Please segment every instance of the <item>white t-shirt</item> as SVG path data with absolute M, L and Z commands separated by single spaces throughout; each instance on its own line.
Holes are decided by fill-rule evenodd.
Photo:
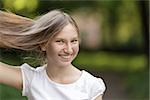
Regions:
M 63 84 L 57 83 L 53 81 L 49 78 L 47 74 L 44 66 L 42 67 L 34 68 L 25 63 L 21 66 L 23 81 L 23 87 L 22 94 L 23 96 L 27 96 L 29 100 L 93 100 L 98 96 L 101 94 L 103 94 L 105 90 L 105 85 L 102 79 L 98 79 L 87 72 L 83 70 L 82 73 L 82 74 L 79 79 L 75 82 L 70 84 Z

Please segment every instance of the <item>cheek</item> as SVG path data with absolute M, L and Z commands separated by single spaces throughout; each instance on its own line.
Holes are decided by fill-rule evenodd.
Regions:
M 80 52 L 79 51 L 79 45 L 77 45 L 73 47 L 73 49 L 75 52 L 76 53 Z
M 47 54 L 48 55 L 52 55 L 56 54 L 56 53 L 58 50 L 58 48 L 54 46 L 49 46 L 49 48 L 48 46 L 46 50 Z

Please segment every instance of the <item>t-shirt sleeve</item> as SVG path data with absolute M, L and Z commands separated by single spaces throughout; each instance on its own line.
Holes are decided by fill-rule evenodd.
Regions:
M 90 92 L 92 93 L 90 94 L 91 96 L 90 95 L 91 99 L 89 100 L 96 100 L 94 99 L 100 95 L 104 94 L 106 87 L 104 82 L 101 78 L 97 78 L 95 77 L 93 81 L 92 87 Z
M 36 70 L 29 65 L 25 63 L 26 64 L 21 65 L 21 69 L 22 75 L 23 83 L 22 96 L 28 96 L 29 91 L 32 80 L 34 75 L 34 70 Z

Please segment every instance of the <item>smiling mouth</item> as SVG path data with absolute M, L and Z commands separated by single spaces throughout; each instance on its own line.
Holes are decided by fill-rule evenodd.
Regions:
M 60 57 L 66 60 L 70 60 L 72 57 L 72 55 L 59 55 Z

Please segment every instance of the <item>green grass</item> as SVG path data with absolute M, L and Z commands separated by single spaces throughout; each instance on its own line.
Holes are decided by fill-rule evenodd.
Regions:
M 128 72 L 130 73 L 126 73 L 124 80 L 126 91 L 128 94 L 129 98 L 131 98 L 133 100 L 149 100 L 149 70 L 144 69 L 144 70 L 132 72 L 133 73 Z
M 146 69 L 148 66 L 148 61 L 145 55 L 143 54 L 125 54 L 109 52 L 80 52 L 79 54 L 73 63 L 76 66 L 81 69 L 93 70 L 100 71 L 107 71 L 109 70 L 117 72 L 127 72 L 127 76 L 125 78 L 125 82 L 127 91 L 129 91 L 131 95 L 131 98 L 136 96 L 138 98 L 142 98 L 147 97 L 148 80 L 147 79 L 148 75 L 146 74 L 145 76 L 145 71 L 142 70 Z M 34 66 L 36 66 L 36 64 L 32 62 L 36 62 L 36 61 L 35 57 L 25 57 L 28 59 L 21 58 L 25 56 L 21 56 L 20 53 L 14 52 L 13 52 L 1 52 L 1 53 L 0 61 L 10 64 L 15 65 L 19 65 L 25 62 L 30 64 Z M 0 100 L 27 100 L 27 98 L 21 96 L 21 91 L 18 91 L 17 89 L 4 85 L 1 84 L 0 87 Z M 144 71 L 140 73 L 136 73 L 140 71 Z M 39 64 L 38 62 L 37 65 Z M 140 91 L 139 93 L 137 92 Z
M 148 61 L 145 55 L 143 54 L 126 54 L 122 53 L 106 52 L 80 52 L 76 59 L 73 62 L 73 64 L 79 68 L 93 69 L 98 70 L 102 70 L 123 71 L 133 71 L 140 70 L 146 67 L 148 67 Z M 34 67 L 39 65 L 40 63 L 39 59 L 35 59 L 37 58 L 33 56 L 35 55 L 31 55 L 30 57 L 23 56 L 22 57 L 20 51 L 19 53 L 12 51 L 14 52 L 7 52 L 1 53 L 0 61 L 10 64 L 15 65 L 19 65 L 26 62 L 27 63 L 34 66 Z
M 78 56 L 73 63 L 77 66 L 83 67 L 83 68 L 99 70 L 104 70 L 108 71 L 106 70 L 119 71 L 134 71 L 144 69 L 146 67 L 148 67 L 148 61 L 145 55 L 143 54 L 131 54 L 133 55 L 126 54 L 106 52 L 94 52 L 96 53 L 92 52 L 90 53 L 88 52 L 80 52 Z
M 27 100 L 27 98 L 22 96 L 21 91 L 18 90 L 12 87 L 1 84 L 0 85 L 0 100 Z

